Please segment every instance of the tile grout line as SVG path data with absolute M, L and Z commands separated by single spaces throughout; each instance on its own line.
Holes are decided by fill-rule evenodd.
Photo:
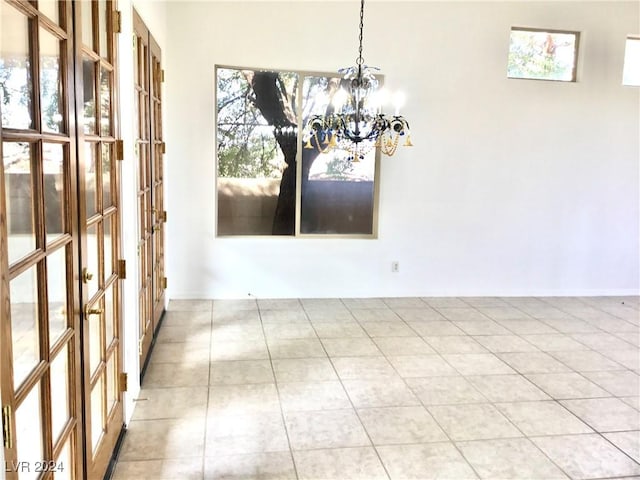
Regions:
M 213 323 L 214 318 L 213 300 L 211 300 L 210 323 L 209 348 L 207 359 L 208 363 L 207 388 L 207 400 L 205 412 L 205 423 L 203 443 L 203 455 L 201 463 L 202 467 L 202 477 L 204 480 L 206 473 L 207 443 L 209 428 L 209 409 L 212 385 L 211 382 L 211 363 L 212 365 L 211 355 L 213 347 L 213 332 L 214 334 Z
M 391 480 L 391 476 L 374 443 L 353 402 L 347 390 L 344 385 L 343 380 L 338 373 L 331 357 L 326 350 L 326 349 L 319 336 L 318 338 L 327 358 L 346 397 L 351 405 L 351 407 L 368 439 L 388 479 Z M 344 302 L 340 299 L 341 302 L 350 313 L 351 311 Z M 314 325 L 310 324 L 317 336 L 318 335 Z M 303 304 L 303 309 L 308 318 L 308 315 L 306 309 Z M 344 447 L 335 447 L 339 449 Z M 361 447 L 353 447 L 356 448 L 363 448 Z
M 273 359 L 268 341 L 264 324 L 262 317 L 262 310 L 258 301 L 256 300 L 258 314 L 263 335 L 264 341 L 269 359 L 269 363 L 271 368 L 271 373 L 273 377 L 274 385 L 278 399 L 278 404 L 283 428 L 286 436 L 289 453 L 294 471 L 295 479 L 298 480 L 299 476 L 297 467 L 293 453 L 293 449 L 291 445 L 291 441 L 282 404 L 280 390 L 277 380 L 273 363 Z

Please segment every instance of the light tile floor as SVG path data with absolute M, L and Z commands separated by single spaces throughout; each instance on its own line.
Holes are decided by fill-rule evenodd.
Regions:
M 640 476 L 640 302 L 638 298 L 482 298 L 298 299 L 221 301 L 172 301 L 166 314 L 115 472 L 115 480 L 130 479 L 394 479 L 467 478 L 534 479 L 561 478 L 590 479 Z

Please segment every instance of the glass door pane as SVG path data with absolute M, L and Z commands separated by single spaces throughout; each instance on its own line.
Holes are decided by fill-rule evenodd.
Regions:
M 30 392 L 17 409 L 15 414 L 16 428 L 16 439 L 18 458 L 22 461 L 27 462 L 35 468 L 23 469 L 18 469 L 18 478 L 22 480 L 38 479 L 40 473 L 36 471 L 35 466 L 37 462 L 41 462 L 45 458 L 43 440 L 44 434 L 41 398 L 41 387 L 39 382 Z
M 97 169 L 97 144 L 87 142 L 84 146 L 85 182 L 85 187 L 86 191 L 85 196 L 86 213 L 87 217 L 90 217 L 98 211 L 98 204 Z
M 43 143 L 43 157 L 45 208 L 46 239 L 48 243 L 63 234 L 67 232 L 66 212 L 68 208 L 66 187 L 68 176 L 65 166 L 65 147 L 61 144 Z
M 111 95 L 112 91 L 111 72 L 106 68 L 102 67 L 100 70 L 100 113 L 101 111 L 100 120 L 100 132 L 101 136 L 111 136 Z
M 94 24 L 93 13 L 92 9 L 93 1 L 86 1 L 81 8 L 81 31 L 82 41 L 89 49 L 93 50 L 94 46 L 93 34 L 94 30 Z
M 60 24 L 60 6 L 58 0 L 38 0 L 38 7 L 40 11 L 56 24 Z
M 90 57 L 84 56 L 82 61 L 83 69 L 83 102 L 84 134 L 94 134 L 96 131 L 96 110 L 95 105 L 96 91 L 95 82 L 96 78 L 95 73 L 95 63 Z
M 74 464 L 72 454 L 71 442 L 69 439 L 64 445 L 56 461 L 56 468 L 53 475 L 54 480 L 71 480 L 75 478 L 74 471 Z
M 96 313 L 87 313 L 87 317 L 86 322 L 88 322 L 89 337 L 89 341 L 87 346 L 90 353 L 89 368 L 90 376 L 94 376 L 98 370 L 102 357 L 102 343 L 103 332 L 102 326 L 103 322 L 101 309 L 96 306 Z
M 103 239 L 104 243 L 103 248 L 104 266 L 104 270 L 105 284 L 114 272 L 114 263 L 113 259 L 114 245 L 114 238 L 112 234 L 112 230 L 113 216 L 108 216 L 103 222 Z
M 3 142 L 3 160 L 7 225 L 8 235 L 8 249 L 9 253 L 8 260 L 10 265 L 36 249 L 35 215 L 33 186 L 35 181 L 33 177 L 33 155 L 34 151 L 33 144 L 22 142 Z
M 86 286 L 87 296 L 86 300 L 88 301 L 95 295 L 99 288 L 99 282 L 101 271 L 99 267 L 99 263 L 100 248 L 103 242 L 99 230 L 98 222 L 87 228 L 85 257 L 86 259 L 85 273 L 83 274 Z
M 104 406 L 103 377 L 100 376 L 95 386 L 92 388 L 90 396 L 91 402 L 91 423 L 90 427 L 91 433 L 91 452 L 95 452 L 95 451 L 104 432 L 104 418 L 103 414 Z
M 113 409 L 116 405 L 118 401 L 119 392 L 119 388 L 117 380 L 117 359 L 112 354 L 107 362 L 106 373 L 106 406 L 107 416 L 110 416 Z
M 105 331 L 105 345 L 107 349 L 117 340 L 117 326 L 116 322 L 117 320 L 115 306 L 116 306 L 115 295 L 116 289 L 112 286 L 105 292 L 105 309 L 104 313 Z
M 103 207 L 106 208 L 112 205 L 112 177 L 115 175 L 113 162 L 111 145 L 105 142 L 102 146 L 102 163 L 101 167 L 102 179 L 102 185 Z
M 15 389 L 19 387 L 40 361 L 40 350 L 39 307 L 39 301 L 37 281 L 37 266 L 33 266 L 15 278 L 10 282 L 11 316 L 14 385 Z
M 98 0 L 97 4 L 99 24 L 98 22 L 99 40 L 100 38 L 99 47 L 99 52 L 102 57 L 109 59 L 109 30 L 107 27 L 107 21 L 111 18 L 110 7 L 108 4 L 107 0 Z
M 16 129 L 30 129 L 34 128 L 32 63 L 29 46 L 30 27 L 31 21 L 23 14 L 9 4 L 3 2 L 2 13 L 0 20 L 0 70 L 3 74 L 0 78 L 0 101 L 2 105 L 2 127 Z
M 40 46 L 40 97 L 42 117 L 42 131 L 60 133 L 64 127 L 62 123 L 63 117 L 62 113 L 63 101 L 62 81 L 60 69 L 61 65 L 60 51 L 61 51 L 61 41 L 47 30 L 43 28 L 39 28 Z
M 60 337 L 68 329 L 67 305 L 68 291 L 68 281 L 72 274 L 69 265 L 66 248 L 63 246 L 47 257 L 48 312 L 49 324 L 49 342 L 52 347 Z
M 52 425 L 52 431 L 54 443 L 59 438 L 68 422 L 70 417 L 70 401 L 69 394 L 70 384 L 69 380 L 70 376 L 68 357 L 68 349 L 66 345 L 56 356 L 52 361 L 50 369 Z

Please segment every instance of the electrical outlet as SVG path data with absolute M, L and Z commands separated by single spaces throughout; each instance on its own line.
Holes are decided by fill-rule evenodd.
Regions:
M 391 271 L 394 273 L 398 273 L 399 271 L 399 262 L 397 261 L 392 261 L 391 266 Z

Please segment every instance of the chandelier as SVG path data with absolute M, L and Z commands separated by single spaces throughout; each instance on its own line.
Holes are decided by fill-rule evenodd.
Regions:
M 378 89 L 378 81 L 374 74 L 379 68 L 365 66 L 362 54 L 364 7 L 364 0 L 361 0 L 359 31 L 359 50 L 356 65 L 338 71 L 344 76 L 341 84 L 346 86 L 335 93 L 333 99 L 333 113 L 329 108 L 325 115 L 311 115 L 303 131 L 303 140 L 307 149 L 315 148 L 321 153 L 327 153 L 336 148 L 349 152 L 349 159 L 357 163 L 374 148 L 378 148 L 384 155 L 391 156 L 395 154 L 401 138 L 405 137 L 404 146 L 412 146 L 409 125 L 406 119 L 398 114 L 403 98 L 398 94 L 395 99 L 396 107 L 395 116 L 389 117 L 382 113 L 383 91 Z

